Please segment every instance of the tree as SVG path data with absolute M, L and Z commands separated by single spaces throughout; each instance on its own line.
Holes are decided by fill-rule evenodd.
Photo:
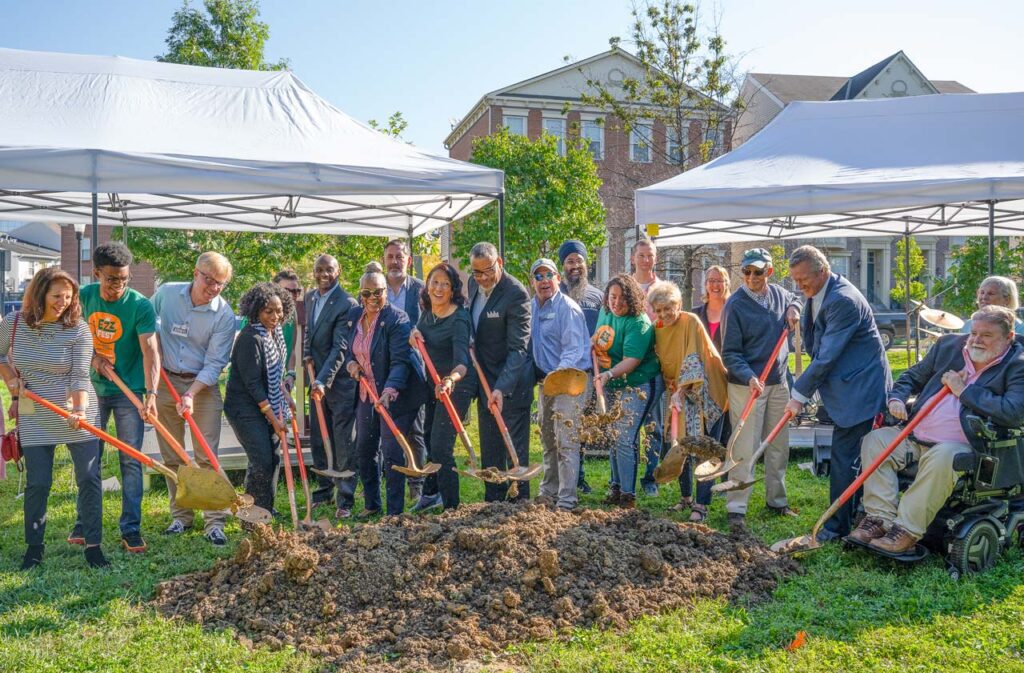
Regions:
M 205 13 L 191 6 L 189 0 L 185 0 L 182 6 L 172 17 L 172 24 L 166 39 L 167 53 L 156 57 L 158 61 L 200 66 L 256 70 L 284 70 L 289 66 L 286 58 L 274 63 L 264 61 L 264 46 L 269 36 L 269 26 L 259 20 L 259 4 L 254 0 L 204 0 Z
M 373 129 L 397 139 L 402 139 L 402 135 L 408 124 L 401 111 L 396 111 L 388 118 L 386 127 L 382 126 L 376 119 L 370 119 L 367 124 Z
M 674 143 L 647 141 L 648 152 L 682 171 L 706 162 L 725 149 L 726 122 L 732 118 L 738 103 L 729 101 L 734 92 L 733 61 L 725 54 L 725 42 L 715 26 L 707 35 L 700 25 L 696 6 L 672 0 L 646 0 L 633 6 L 630 39 L 642 68 L 642 78 L 624 77 L 620 87 L 609 85 L 597 78 L 587 77 L 588 91 L 581 95 L 583 103 L 601 107 L 613 116 L 625 133 L 646 131 L 652 122 L 661 122 Z M 692 293 L 692 273 L 708 251 L 698 246 L 683 246 L 680 263 L 691 272 L 683 274 L 683 296 L 689 298 Z M 700 125 L 696 154 L 687 151 L 691 144 L 691 124 L 694 120 Z M 622 40 L 616 36 L 609 41 L 612 49 L 618 49 Z
M 910 273 L 909 296 L 912 301 L 923 301 L 927 295 L 926 287 L 920 280 L 924 271 L 925 259 L 914 238 L 909 238 L 910 246 Z M 897 243 L 896 263 L 894 272 L 895 280 L 895 285 L 890 292 L 890 298 L 902 305 L 907 306 L 907 266 L 906 261 L 907 249 L 905 241 L 909 240 L 905 237 L 900 237 Z
M 476 139 L 470 160 L 474 163 L 503 170 L 505 174 L 505 224 L 506 242 L 505 269 L 520 279 L 526 279 L 531 263 L 540 257 L 554 257 L 560 244 L 567 239 L 579 239 L 592 252 L 605 243 L 604 211 L 598 192 L 601 182 L 589 150 L 576 139 L 568 138 L 565 156 L 559 154 L 556 139 L 548 134 L 534 141 L 502 131 Z M 470 247 L 481 241 L 498 242 L 497 204 L 491 204 L 455 225 L 453 239 L 455 254 L 463 268 L 468 268 Z
M 962 316 L 970 315 L 976 307 L 976 292 L 981 283 L 988 274 L 988 238 L 983 236 L 968 238 L 965 243 L 951 250 L 947 258 L 947 269 L 945 277 L 936 281 L 935 293 L 946 291 L 942 295 L 942 306 L 946 310 Z M 1021 270 L 1024 266 L 1024 246 L 1019 245 L 1011 246 L 1007 239 L 1000 239 L 995 242 L 994 274 L 1009 277 L 1019 284 L 1021 280 Z
M 786 254 L 784 246 L 780 244 L 776 244 L 769 247 L 768 250 L 772 258 L 774 267 L 773 280 L 777 283 L 782 284 L 785 279 L 789 277 L 789 272 L 788 257 Z

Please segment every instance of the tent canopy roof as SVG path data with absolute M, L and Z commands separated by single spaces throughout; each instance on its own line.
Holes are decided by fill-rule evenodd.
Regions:
M 915 233 L 935 235 L 988 235 L 989 202 L 995 201 L 994 234 L 1019 235 L 1024 228 L 1024 170 L 1024 93 L 919 96 L 894 99 L 790 103 L 773 121 L 739 148 L 709 163 L 636 192 L 636 223 L 665 225 L 658 240 L 670 244 L 705 244 L 776 238 L 864 236 Z
M 129 59 L 0 49 L 0 212 L 0 218 L 73 222 L 89 220 L 92 193 L 99 193 L 103 223 L 186 228 L 213 226 L 219 229 L 368 234 L 423 233 L 476 210 L 503 191 L 503 172 L 428 153 L 360 124 L 321 98 L 288 71 L 263 72 L 208 68 Z

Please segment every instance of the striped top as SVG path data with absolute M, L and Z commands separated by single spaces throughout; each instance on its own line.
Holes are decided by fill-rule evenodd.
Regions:
M 98 412 L 98 402 L 89 376 L 93 347 L 92 337 L 85 322 L 81 320 L 73 327 L 65 327 L 59 322 L 41 323 L 35 328 L 29 328 L 23 317 L 19 317 L 14 340 L 13 362 L 29 390 L 61 407 L 65 407 L 71 391 L 88 391 L 89 402 L 86 417 L 94 421 Z M 19 438 L 23 446 L 55 445 L 87 441 L 95 438 L 85 430 L 70 430 L 64 419 L 21 396 L 19 403 Z M 11 311 L 0 323 L 0 355 L 7 362 L 11 346 L 11 337 L 15 314 Z M 34 413 L 26 413 L 29 407 L 34 407 Z

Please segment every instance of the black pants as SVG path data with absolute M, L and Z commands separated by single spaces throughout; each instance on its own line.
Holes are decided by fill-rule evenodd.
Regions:
M 496 421 L 487 405 L 487 399 L 481 394 L 477 401 L 477 413 L 479 425 L 479 441 L 482 466 L 506 470 L 512 465 L 511 461 Z M 530 419 L 530 406 L 511 407 L 506 403 L 503 408 L 502 415 L 509 432 L 518 460 L 523 467 L 529 463 Z M 504 501 L 507 497 L 508 483 L 499 484 L 485 483 L 485 495 L 483 499 L 487 502 Z M 522 481 L 518 483 L 518 494 L 515 500 L 528 500 L 530 496 L 530 482 Z
M 255 505 L 269 511 L 273 508 L 274 498 L 274 478 L 276 469 L 281 460 L 277 452 L 280 441 L 263 415 L 229 413 L 226 409 L 225 414 L 238 440 L 246 454 L 248 462 L 244 482 L 245 493 L 253 497 Z M 296 460 L 293 456 L 291 460 L 294 466 Z
M 355 402 L 350 395 L 343 396 L 335 392 L 333 388 L 328 390 L 321 402 L 333 450 L 333 469 L 340 472 L 347 471 L 358 473 L 358 460 L 355 448 L 355 431 L 356 419 Z M 336 488 L 336 506 L 345 509 L 352 509 L 354 504 L 354 496 L 357 480 L 356 476 L 345 479 L 332 479 L 313 473 L 308 477 L 318 485 L 311 495 L 315 502 L 330 502 Z M 310 408 L 310 421 L 311 451 L 315 468 L 322 470 L 327 468 L 327 457 L 318 419 L 316 404 L 311 401 Z
M 681 497 L 691 497 L 693 493 L 693 473 L 696 465 L 702 462 L 693 456 L 688 456 L 685 460 L 682 472 L 678 481 L 680 488 Z M 725 412 L 709 430 L 708 435 L 725 446 L 731 437 L 731 426 L 729 414 Z M 711 489 L 716 480 L 697 481 L 695 502 L 700 505 L 709 506 L 711 502 L 713 493 Z M 671 446 L 666 442 L 666 452 Z M 722 480 L 728 479 L 728 475 L 723 475 Z
M 425 416 L 424 435 L 426 439 L 429 461 L 440 464 L 441 468 L 438 472 L 427 477 L 424 484 L 423 495 L 434 495 L 440 493 L 445 509 L 454 509 L 460 505 L 459 479 L 455 469 L 454 449 L 457 433 L 451 421 L 444 404 L 434 396 L 433 388 L 431 387 L 424 406 Z M 464 422 L 472 399 L 471 394 L 456 388 L 452 395 L 452 402 L 460 419 Z
M 99 444 L 96 439 L 67 445 L 73 462 L 78 491 L 77 500 L 78 521 L 82 524 L 86 545 L 100 545 L 102 532 L 102 500 Z M 22 446 L 25 463 L 24 525 L 26 544 L 31 545 L 43 545 L 44 541 L 48 497 L 52 486 L 55 445 Z
M 859 470 L 861 440 L 872 429 L 873 419 L 869 419 L 849 428 L 834 426 L 830 454 L 830 502 L 834 502 L 855 479 Z M 858 490 L 824 525 L 825 537 L 845 537 L 851 530 L 852 517 L 862 492 Z
M 393 465 L 406 466 L 402 448 L 380 415 L 374 410 L 371 401 L 358 401 L 356 411 L 356 429 L 359 475 L 363 485 L 366 510 L 381 510 L 380 486 L 382 471 L 385 483 L 387 515 L 400 515 L 404 509 L 406 476 L 398 471 L 391 469 Z M 391 412 L 393 421 L 401 433 L 408 438 L 413 431 L 422 432 L 422 405 L 413 406 L 409 405 Z

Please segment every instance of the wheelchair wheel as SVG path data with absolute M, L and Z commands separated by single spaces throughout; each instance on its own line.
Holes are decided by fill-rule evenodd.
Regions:
M 995 564 L 1000 548 L 998 531 L 990 521 L 980 520 L 972 524 L 964 536 L 954 541 L 949 556 L 949 562 L 962 574 L 982 572 L 990 568 Z

